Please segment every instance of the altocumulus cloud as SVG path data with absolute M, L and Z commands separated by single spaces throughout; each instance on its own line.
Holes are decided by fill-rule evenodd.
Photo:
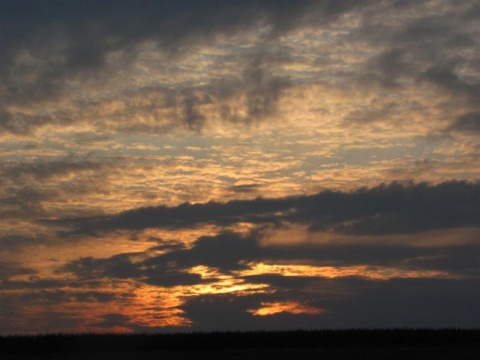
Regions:
M 479 6 L 473 2 L 454 3 L 446 0 L 435 5 L 440 10 L 432 13 L 427 4 L 417 4 L 413 2 L 329 0 L 321 1 L 244 1 L 232 4 L 217 0 L 198 1 L 184 0 L 174 2 L 146 0 L 134 8 L 125 0 L 71 2 L 57 1 L 43 2 L 23 0 L 1 2 L 4 18 L 0 30 L 3 35 L 0 51 L 2 102 L 0 110 L 0 131 L 25 136 L 44 126 L 68 127 L 78 123 L 88 123 L 98 129 L 131 132 L 167 132 L 179 126 L 199 132 L 211 118 L 218 117 L 233 123 L 247 123 L 267 117 L 276 111 L 278 103 L 288 90 L 308 82 L 324 83 L 329 73 L 340 79 L 346 78 L 364 88 L 373 89 L 379 84 L 388 89 L 403 89 L 414 83 L 430 85 L 464 108 L 463 115 L 475 110 L 479 84 L 478 79 L 473 73 L 475 61 L 471 51 L 475 43 L 475 21 Z M 116 81 L 110 86 L 117 91 L 89 97 L 79 90 L 83 86 L 92 93 L 137 61 L 147 43 L 160 53 L 160 63 L 173 74 L 172 61 L 193 54 L 203 47 L 245 34 L 254 34 L 257 39 L 252 48 L 235 51 L 220 60 L 230 63 L 237 57 L 240 74 L 234 74 L 214 64 L 213 69 L 216 75 L 197 84 L 187 81 L 162 81 L 156 84 L 145 83 L 139 87 L 129 83 L 127 75 L 122 81 L 128 84 L 124 94 Z M 376 48 L 374 53 L 365 52 L 362 66 L 349 68 L 347 60 L 335 61 L 335 51 L 330 51 L 316 60 L 296 56 L 294 45 L 270 44 L 296 31 L 328 30 L 330 24 L 345 15 L 357 17 L 358 21 L 340 29 L 349 33 L 345 39 L 347 50 L 354 54 L 358 45 Z M 301 72 L 276 73 L 270 69 L 281 63 L 294 69 L 301 62 L 310 66 L 308 81 Z M 50 108 L 39 112 L 28 106 L 49 104 Z M 124 123 L 135 114 L 143 120 L 133 124 Z M 235 98 L 244 98 L 241 109 L 230 101 Z M 317 68 L 311 63 L 324 65 L 326 73 Z M 411 16 L 414 7 L 419 7 L 418 16 Z M 402 24 L 393 27 L 391 18 L 398 20 Z M 144 120 L 155 116 L 154 123 Z M 76 94 L 71 100 L 67 93 Z M 194 70 L 192 76 L 199 76 Z
M 2 103 L 0 129 L 17 134 L 28 134 L 32 129 L 50 123 L 60 126 L 68 126 L 77 119 L 67 114 L 53 116 L 47 115 L 33 117 L 26 114 L 15 114 L 8 110 L 9 106 L 18 103 L 41 101 L 61 97 L 68 81 L 76 81 L 80 75 L 84 79 L 91 79 L 101 74 L 115 71 L 126 62 L 131 61 L 137 47 L 149 41 L 170 56 L 179 56 L 219 37 L 235 35 L 256 27 L 262 24 L 267 27 L 266 40 L 277 37 L 295 28 L 309 24 L 325 24 L 347 11 L 363 5 L 365 1 L 327 1 L 319 6 L 313 1 L 249 1 L 231 4 L 216 0 L 201 2 L 186 0 L 173 2 L 144 0 L 140 6 L 132 7 L 130 2 L 121 0 L 98 2 L 93 1 L 79 2 L 52 1 L 47 4 L 33 1 L 2 1 L 3 18 L 1 32 L 9 35 L 2 41 L 0 61 L 2 68 L 2 91 L 4 99 Z M 254 64 L 245 72 L 245 82 L 251 82 L 256 90 L 250 92 L 248 106 L 251 117 L 269 110 L 276 96 L 277 81 L 266 83 L 262 81 L 262 70 Z M 189 128 L 196 129 L 203 123 L 203 115 L 197 112 L 196 104 L 203 101 L 186 91 L 183 98 L 183 118 Z M 121 61 L 112 67 L 110 56 L 120 55 Z

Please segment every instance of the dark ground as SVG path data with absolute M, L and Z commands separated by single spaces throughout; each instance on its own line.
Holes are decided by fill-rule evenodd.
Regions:
M 22 354 L 8 354 L 1 358 L 5 360 L 59 360 L 63 359 L 82 360 L 154 360 L 161 359 L 228 360 L 241 360 L 286 359 L 348 360 L 356 359 L 387 360 L 402 360 L 411 359 L 434 360 L 440 359 L 465 360 L 477 360 L 480 354 L 479 349 L 417 348 L 384 349 L 380 348 L 371 349 L 367 348 L 361 349 L 328 349 L 314 348 L 310 349 L 300 348 L 266 348 L 262 349 L 231 349 L 197 350 L 175 350 L 153 351 L 125 352 L 93 353 Z
M 480 354 L 480 330 L 362 330 L 312 331 L 215 333 L 111 335 L 81 334 L 54 334 L 34 336 L 14 336 L 0 337 L 0 358 L 5 360 L 62 359 L 86 360 L 109 359 L 115 360 L 154 359 L 246 359 L 250 360 L 265 359 L 320 359 L 324 360 L 345 359 L 426 359 L 477 359 Z

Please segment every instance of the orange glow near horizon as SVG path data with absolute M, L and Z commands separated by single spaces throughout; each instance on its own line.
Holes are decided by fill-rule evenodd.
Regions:
M 262 302 L 261 305 L 263 307 L 256 309 L 250 309 L 246 311 L 256 316 L 268 316 L 283 313 L 299 314 L 318 315 L 326 312 L 326 310 L 318 308 L 306 306 L 297 302 L 290 301 L 288 302 Z
M 204 266 L 197 266 L 190 269 L 188 272 L 194 274 L 200 274 L 203 279 L 218 279 L 210 283 L 204 284 L 193 285 L 189 287 L 183 287 L 189 295 L 216 294 L 234 293 L 239 294 L 266 292 L 269 285 L 265 284 L 251 284 L 231 275 L 221 274 L 217 269 Z
M 376 280 L 387 280 L 395 278 L 457 278 L 456 276 L 442 271 L 405 269 L 392 267 L 372 266 L 365 265 L 349 266 L 323 266 L 301 265 L 267 264 L 262 263 L 249 263 L 251 269 L 239 272 L 242 276 L 269 274 L 276 274 L 284 276 L 303 276 L 333 278 L 355 276 Z

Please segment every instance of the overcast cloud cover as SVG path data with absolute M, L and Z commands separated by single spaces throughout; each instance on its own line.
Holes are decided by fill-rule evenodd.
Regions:
M 0 0 L 0 304 L 0 334 L 67 331 L 130 332 L 375 327 L 479 327 L 480 191 L 480 3 L 474 0 L 358 0 L 130 1 L 124 0 L 80 1 Z

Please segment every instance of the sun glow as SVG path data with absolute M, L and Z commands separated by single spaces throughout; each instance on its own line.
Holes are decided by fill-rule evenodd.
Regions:
M 327 312 L 323 309 L 317 308 L 304 305 L 297 302 L 262 302 L 261 305 L 263 307 L 256 309 L 250 309 L 246 311 L 256 316 L 268 316 L 283 313 L 300 314 L 317 315 Z
M 276 274 L 284 276 L 305 276 L 314 277 L 335 278 L 352 276 L 356 276 L 376 280 L 387 280 L 395 278 L 456 278 L 458 277 L 447 272 L 430 270 L 422 270 L 406 269 L 393 267 L 371 266 L 364 265 L 352 266 L 324 266 L 298 265 L 255 263 L 249 263 L 250 269 L 238 273 L 244 276 L 267 274 Z

